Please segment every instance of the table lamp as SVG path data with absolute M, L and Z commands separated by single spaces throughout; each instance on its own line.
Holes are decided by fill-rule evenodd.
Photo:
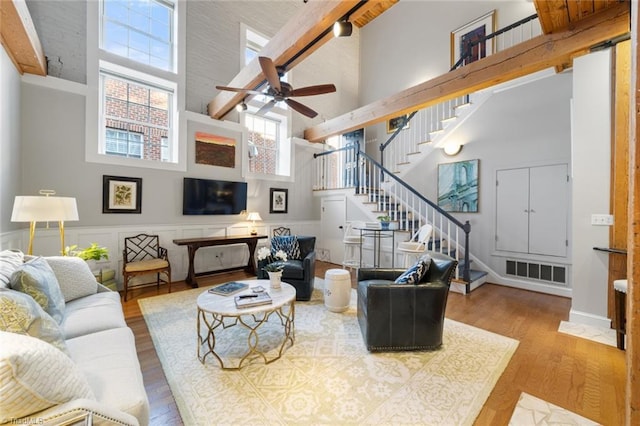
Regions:
M 250 212 L 247 216 L 246 220 L 252 221 L 251 235 L 257 235 L 256 225 L 255 223 L 256 221 L 260 221 L 262 220 L 258 212 Z
M 40 190 L 41 196 L 16 196 L 14 202 L 11 220 L 13 222 L 30 222 L 29 243 L 27 254 L 32 255 L 34 235 L 35 236 L 36 222 L 41 222 L 58 221 L 61 243 L 61 252 L 64 256 L 65 249 L 64 236 L 64 221 L 75 221 L 79 220 L 77 208 L 76 199 L 72 197 L 58 197 L 52 196 L 56 192 L 51 190 Z

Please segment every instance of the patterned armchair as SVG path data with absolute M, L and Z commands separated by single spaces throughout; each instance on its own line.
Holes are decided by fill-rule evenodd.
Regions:
M 280 263 L 284 265 L 282 277 L 282 281 L 295 287 L 296 291 L 296 300 L 301 301 L 309 301 L 314 287 L 315 267 L 315 246 L 316 236 L 276 236 L 271 238 L 271 250 L 272 254 L 281 249 L 287 253 L 287 261 L 275 261 L 276 264 Z M 258 279 L 268 279 L 268 275 L 264 270 L 268 260 L 258 260 L 257 275 Z

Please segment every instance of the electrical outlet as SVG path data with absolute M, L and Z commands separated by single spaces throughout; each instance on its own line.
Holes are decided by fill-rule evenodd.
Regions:
M 592 214 L 591 217 L 591 224 L 595 226 L 611 226 L 614 224 L 614 220 L 613 215 L 607 214 Z

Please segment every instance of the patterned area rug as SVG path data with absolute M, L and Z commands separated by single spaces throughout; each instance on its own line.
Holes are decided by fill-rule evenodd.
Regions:
M 195 300 L 204 288 L 138 300 L 185 425 L 238 424 L 398 424 L 471 425 L 517 347 L 518 341 L 450 320 L 446 320 L 443 348 L 429 352 L 369 353 L 363 343 L 356 315 L 356 296 L 353 290 L 350 309 L 342 313 L 329 312 L 323 305 L 322 279 L 317 278 L 311 301 L 295 303 L 295 343 L 285 351 L 281 359 L 266 365 L 259 359 L 235 371 L 221 370 L 216 360 L 209 356 L 203 366 L 197 358 L 196 318 L 197 314 Z M 223 331 L 233 337 L 220 343 L 220 352 L 233 359 L 239 344 L 246 345 L 247 340 L 240 327 L 234 326 Z M 276 317 L 272 317 L 260 338 L 263 351 L 276 350 L 276 337 L 280 335 L 282 327 Z
M 523 392 L 520 397 L 508 426 L 595 426 L 599 424 L 597 423 L 550 403 Z

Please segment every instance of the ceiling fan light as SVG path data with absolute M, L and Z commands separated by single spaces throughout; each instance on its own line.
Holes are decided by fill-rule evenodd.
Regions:
M 347 21 L 338 21 L 334 23 L 333 28 L 333 33 L 335 37 L 346 37 L 351 35 L 353 27 L 352 28 L 352 23 Z

